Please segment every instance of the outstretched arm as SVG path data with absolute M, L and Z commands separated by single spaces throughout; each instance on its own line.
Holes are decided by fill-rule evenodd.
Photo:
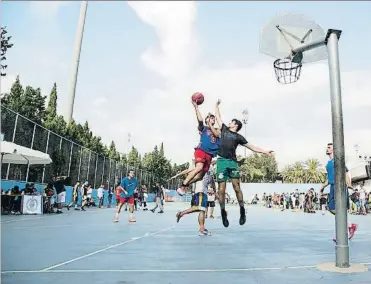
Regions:
M 215 137 L 221 137 L 221 133 L 220 129 L 216 129 L 214 126 L 209 123 L 208 126 L 210 129 L 212 133 Z
M 220 113 L 219 106 L 221 102 L 221 100 L 218 100 L 216 104 L 215 114 L 216 120 L 219 126 L 219 128 L 221 128 L 223 124 L 223 122 L 221 118 Z
M 192 100 L 192 105 L 193 105 L 195 109 L 196 115 L 198 122 L 198 130 L 201 131 L 202 131 L 204 126 L 203 121 L 203 119 L 198 107 L 197 103 L 193 101 Z
M 271 150 L 265 150 L 261 148 L 255 146 L 250 143 L 247 143 L 243 145 L 245 147 L 256 153 L 259 153 L 271 155 L 273 154 L 273 151 Z

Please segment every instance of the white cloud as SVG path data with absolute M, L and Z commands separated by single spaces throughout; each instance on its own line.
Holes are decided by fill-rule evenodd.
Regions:
M 68 5 L 69 1 L 31 1 L 30 3 L 29 1 L 30 8 L 30 12 L 36 17 L 40 17 L 52 19 L 57 15 L 61 7 Z
M 164 142 L 166 154 L 178 163 L 191 160 L 193 153 L 193 148 L 198 142 L 197 124 L 190 98 L 193 92 L 200 91 L 205 94 L 205 103 L 200 107 L 203 114 L 214 110 L 214 104 L 219 97 L 223 100 L 221 108 L 223 120 L 227 122 L 234 118 L 239 118 L 243 109 L 248 107 L 250 114 L 249 122 L 247 126 L 247 138 L 252 144 L 276 150 L 278 161 L 283 164 L 316 156 L 324 162 L 326 158 L 324 154 L 326 143 L 332 140 L 328 72 L 326 62 L 303 66 L 302 77 L 296 84 L 282 85 L 276 82 L 271 60 L 267 60 L 245 68 L 238 67 L 228 58 L 223 58 L 226 64 L 222 67 L 216 68 L 199 65 L 201 57 L 208 50 L 201 50 L 195 27 L 197 8 L 196 2 L 167 2 L 129 2 L 139 19 L 155 30 L 159 42 L 147 48 L 140 58 L 145 67 L 154 72 L 154 76 L 161 75 L 159 85 L 165 87 L 150 88 L 143 94 L 138 94 L 134 101 L 129 101 L 123 98 L 122 82 L 110 80 L 110 72 L 102 76 L 101 85 L 109 85 L 109 93 L 117 94 L 115 104 L 102 98 L 103 92 L 96 91 L 88 92 L 86 86 L 78 85 L 79 95 L 82 105 L 75 107 L 75 115 L 83 122 L 82 118 L 87 118 L 94 133 L 101 136 L 105 144 L 114 139 L 120 152 L 127 150 L 127 132 L 132 134 L 132 143 L 142 152 L 151 151 L 154 145 Z M 371 112 L 366 110 L 371 104 L 370 98 L 371 86 L 371 70 L 354 70 L 342 73 L 342 88 L 343 92 L 345 139 L 348 157 L 353 154 L 353 144 L 360 144 L 363 151 L 371 151 L 371 127 L 366 122 L 371 120 Z M 11 75 L 21 71 L 22 83 L 41 87 L 45 93 L 49 93 L 53 82 L 57 80 L 60 101 L 59 108 L 66 106 L 67 89 L 72 55 L 66 56 L 66 45 L 51 44 L 30 58 L 19 50 L 16 54 L 21 62 L 28 62 L 14 69 L 7 78 L 1 78 L 2 88 L 9 88 L 15 77 Z M 39 12 L 49 9 L 55 16 L 60 6 L 55 3 L 50 6 L 39 6 Z M 239 153 L 243 155 L 243 149 L 238 149 Z M 14 51 L 20 47 L 15 44 Z M 143 80 L 142 84 L 146 86 L 147 82 Z
M 151 119 L 145 122 L 146 126 L 145 130 L 132 128 L 133 136 L 142 137 L 141 133 L 145 131 L 146 139 L 136 142 L 142 147 L 146 144 L 165 142 L 167 153 L 177 161 L 188 161 L 193 153 L 192 148 L 198 141 L 195 117 L 190 101 L 191 94 L 196 91 L 205 93 L 205 103 L 201 107 L 203 113 L 213 111 L 215 101 L 220 97 L 223 102 L 221 106 L 223 118 L 226 122 L 235 117 L 239 118 L 243 109 L 247 107 L 250 111 L 251 118 L 247 128 L 247 138 L 251 143 L 264 147 L 269 147 L 277 151 L 277 158 L 281 165 L 313 156 L 325 161 L 324 148 L 327 142 L 332 140 L 331 129 L 329 82 L 329 75 L 326 62 L 304 66 L 301 80 L 294 85 L 282 85 L 276 82 L 270 62 L 264 62 L 248 68 L 236 68 L 232 66 L 218 69 L 195 65 L 199 49 L 193 25 L 196 17 L 196 2 L 131 2 L 130 5 L 142 21 L 152 26 L 157 32 L 160 47 L 156 49 L 152 47 L 143 54 L 142 58 L 146 67 L 165 76 L 168 87 L 161 90 L 149 90 L 141 103 L 141 113 L 146 113 Z M 344 113 L 350 116 L 357 115 L 357 108 L 369 101 L 371 85 L 368 79 L 371 74 L 370 70 L 342 73 Z M 345 140 L 348 152 L 352 152 L 353 143 L 360 140 L 371 141 L 371 131 L 358 129 L 357 123 L 347 125 Z M 371 120 L 371 114 L 364 118 Z M 239 149 L 239 153 L 243 154 L 243 149 Z M 134 116 L 139 121 L 142 117 Z

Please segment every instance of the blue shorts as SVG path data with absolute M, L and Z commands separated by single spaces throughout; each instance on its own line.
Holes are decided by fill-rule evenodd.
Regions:
M 192 197 L 191 203 L 191 207 L 197 209 L 201 211 L 205 211 L 207 207 L 208 204 L 207 203 L 208 198 L 206 194 L 201 192 L 197 193 L 195 193 Z
M 333 185 L 331 185 L 330 188 L 329 200 L 328 205 L 328 210 L 335 210 L 335 186 Z M 346 201 L 347 209 L 351 208 L 350 207 L 349 202 L 349 193 L 347 187 L 346 189 Z

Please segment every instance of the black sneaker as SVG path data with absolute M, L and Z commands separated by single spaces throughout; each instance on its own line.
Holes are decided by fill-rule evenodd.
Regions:
M 224 227 L 228 227 L 229 226 L 229 222 L 227 218 L 227 213 L 225 209 L 223 210 L 221 210 L 221 214 L 222 220 Z
M 164 211 L 162 210 L 157 213 L 160 214 L 164 213 Z
M 181 211 L 178 211 L 176 215 L 177 224 L 178 222 L 179 224 L 179 222 L 181 218 Z
M 240 216 L 239 223 L 240 225 L 244 225 L 246 222 L 246 214 L 245 209 L 244 207 L 240 207 Z

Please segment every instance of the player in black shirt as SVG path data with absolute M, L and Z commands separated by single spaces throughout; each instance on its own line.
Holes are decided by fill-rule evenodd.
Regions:
M 229 222 L 227 218 L 227 213 L 225 209 L 225 198 L 226 184 L 227 180 L 231 180 L 238 201 L 240 206 L 240 217 L 239 224 L 242 225 L 246 223 L 246 216 L 243 198 L 243 194 L 240 188 L 240 172 L 236 154 L 236 150 L 239 145 L 243 146 L 254 152 L 271 155 L 274 152 L 269 150 L 264 150 L 255 146 L 250 143 L 241 135 L 237 133 L 242 127 L 241 121 L 234 119 L 230 122 L 229 126 L 226 126 L 221 119 L 219 107 L 221 100 L 217 101 L 215 114 L 216 120 L 221 130 L 216 130 L 211 124 L 210 127 L 214 135 L 215 136 L 220 137 L 220 141 L 217 162 L 217 169 L 216 173 L 218 184 L 219 201 L 223 223 L 225 227 L 229 227 Z

